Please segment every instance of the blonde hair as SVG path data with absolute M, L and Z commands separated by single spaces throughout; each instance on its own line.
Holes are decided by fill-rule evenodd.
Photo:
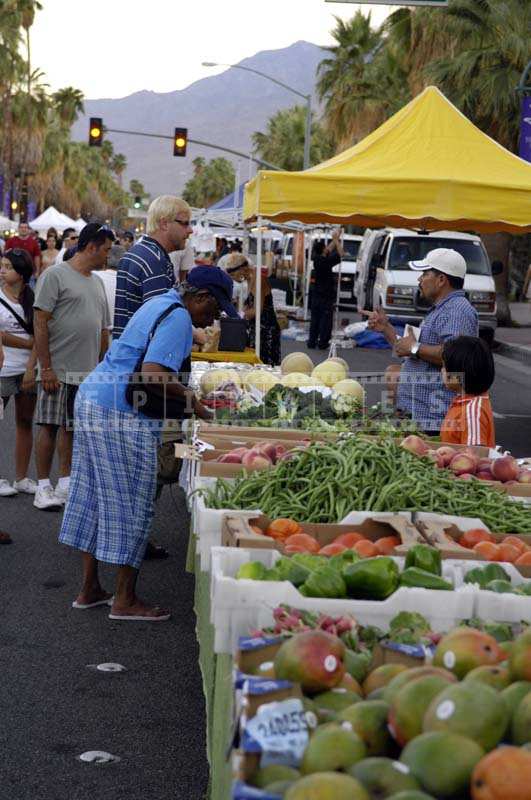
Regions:
M 146 231 L 148 235 L 155 233 L 159 228 L 162 221 L 170 221 L 174 219 L 178 213 L 184 212 L 190 214 L 191 210 L 187 202 L 181 198 L 170 195 L 164 195 L 156 198 L 152 201 L 149 207 L 147 216 Z
M 233 253 L 228 256 L 224 262 L 223 268 L 226 270 L 235 270 L 238 268 L 242 268 L 249 267 L 252 269 L 254 266 L 248 259 L 247 257 L 240 253 Z

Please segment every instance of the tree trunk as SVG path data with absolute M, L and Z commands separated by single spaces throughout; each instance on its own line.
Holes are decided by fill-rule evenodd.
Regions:
M 494 234 L 483 234 L 481 237 L 484 243 L 491 261 L 498 260 L 503 264 L 503 272 L 499 275 L 495 277 L 497 310 L 497 318 L 499 326 L 510 327 L 512 324 L 511 314 L 508 299 L 509 277 L 509 259 L 511 244 L 513 238 L 511 234 L 505 233 L 496 233 Z

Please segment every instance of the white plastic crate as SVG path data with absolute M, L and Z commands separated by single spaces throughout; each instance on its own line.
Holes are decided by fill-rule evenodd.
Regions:
M 476 585 L 475 606 L 474 615 L 488 621 L 514 623 L 523 621 L 531 624 L 531 596 L 525 596 L 506 593 L 499 593 L 480 589 Z M 516 586 L 529 582 L 511 563 L 501 562 L 500 566 L 510 575 L 511 583 Z M 484 567 L 490 562 L 480 561 L 459 561 L 456 565 L 458 581 L 460 573 L 462 582 L 467 572 L 476 567 Z
M 465 585 L 449 561 L 443 565 L 443 576 L 458 586 L 452 593 L 416 588 L 400 588 L 385 601 L 309 598 L 303 597 L 293 585 L 288 582 L 236 580 L 235 576 L 240 566 L 250 561 L 260 561 L 267 567 L 271 567 L 281 555 L 276 551 L 213 547 L 211 559 L 211 621 L 215 628 L 215 653 L 234 652 L 237 645 L 238 637 L 249 634 L 250 629 L 270 625 L 272 621 L 272 610 L 282 602 L 298 608 L 323 612 L 334 616 L 346 613 L 353 615 L 361 624 L 372 624 L 385 629 L 393 617 L 401 611 L 419 611 L 428 619 L 434 631 L 445 631 L 454 626 L 461 620 L 473 616 L 477 586 Z M 395 559 L 402 567 L 404 559 Z
M 221 547 L 222 521 L 225 515 L 238 515 L 250 518 L 257 517 L 262 513 L 258 508 L 244 511 L 237 509 L 211 509 L 206 506 L 203 496 L 194 495 L 192 503 L 191 514 L 192 518 L 191 529 L 197 538 L 197 551 L 200 558 L 200 571 L 209 571 L 212 547 Z M 193 489 L 211 487 L 216 483 L 216 478 L 199 478 L 194 479 Z

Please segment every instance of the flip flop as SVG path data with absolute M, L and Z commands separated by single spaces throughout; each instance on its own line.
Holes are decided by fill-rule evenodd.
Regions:
M 114 600 L 114 595 L 109 598 L 105 599 L 88 604 L 80 604 L 76 601 L 72 601 L 72 608 L 83 610 L 94 608 L 99 606 L 106 605 L 111 606 Z
M 111 612 L 108 616 L 110 620 L 129 621 L 138 621 L 157 622 L 161 622 L 166 621 L 170 619 L 171 615 L 170 613 L 157 616 L 131 615 L 124 615 L 114 614 Z

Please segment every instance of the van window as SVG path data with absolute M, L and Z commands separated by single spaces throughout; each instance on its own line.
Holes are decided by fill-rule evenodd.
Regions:
M 290 257 L 293 253 L 293 244 L 294 238 L 292 235 L 288 240 L 286 250 L 286 255 Z
M 344 253 L 343 260 L 347 262 L 351 262 L 356 261 L 360 247 L 360 240 L 344 240 L 342 244 L 343 244 Z
M 464 257 L 467 265 L 467 274 L 478 275 L 491 275 L 491 269 L 484 250 L 479 242 L 441 237 L 399 237 L 394 238 L 389 260 L 389 269 L 398 270 L 404 270 L 409 269 L 409 261 L 423 260 L 428 252 L 437 248 L 448 248 L 456 250 Z

